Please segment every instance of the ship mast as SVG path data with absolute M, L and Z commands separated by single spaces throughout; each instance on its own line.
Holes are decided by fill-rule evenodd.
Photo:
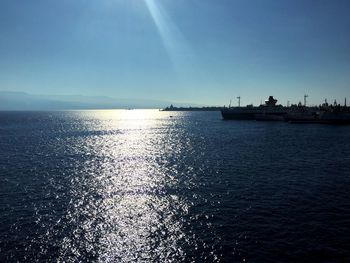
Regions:
M 307 100 L 305 99 L 309 96 L 306 94 L 304 96 L 304 106 L 306 106 L 306 104 Z
M 241 97 L 239 96 L 237 97 L 238 101 L 238 107 L 240 107 L 240 101 Z

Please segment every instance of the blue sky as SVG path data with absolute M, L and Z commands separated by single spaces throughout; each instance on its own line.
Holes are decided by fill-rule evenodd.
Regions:
M 297 103 L 307 92 L 310 103 L 320 103 L 325 99 L 343 101 L 345 96 L 350 98 L 350 26 L 350 1 L 298 0 L 102 0 L 56 0 L 1 0 L 0 5 L 0 90 L 21 91 L 38 94 L 76 94 L 125 98 L 140 98 L 217 105 L 228 104 L 230 99 L 241 95 L 243 104 L 253 103 L 257 104 L 269 95 L 277 97 L 280 103 L 286 104 L 287 100 Z

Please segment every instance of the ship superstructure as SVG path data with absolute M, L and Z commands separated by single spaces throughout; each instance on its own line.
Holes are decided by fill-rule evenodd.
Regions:
M 282 105 L 277 105 L 277 100 L 273 96 L 269 96 L 268 100 L 265 100 L 265 104 L 258 106 L 248 105 L 244 107 L 239 106 L 237 107 L 230 107 L 221 109 L 222 116 L 224 119 L 233 120 L 283 120 L 283 116 L 288 113 L 287 107 L 283 107 Z

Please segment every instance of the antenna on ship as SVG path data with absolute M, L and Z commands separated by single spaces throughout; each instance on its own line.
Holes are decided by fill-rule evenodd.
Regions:
M 344 106 L 347 107 L 346 97 L 345 99 Z
M 305 99 L 309 96 L 306 94 L 304 96 L 304 106 L 306 106 L 306 104 L 307 100 Z
M 239 96 L 237 97 L 238 101 L 238 107 L 240 107 L 240 101 L 241 97 Z
M 229 108 L 231 108 L 231 105 L 232 99 L 230 99 Z

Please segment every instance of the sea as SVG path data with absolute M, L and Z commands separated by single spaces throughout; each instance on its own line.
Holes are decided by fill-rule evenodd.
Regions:
M 30 112 L 0 112 L 0 262 L 350 262 L 350 125 L 294 124 L 282 122 L 242 121 L 224 121 L 219 112 L 171 112 L 135 109 L 131 110 L 109 110 Z

